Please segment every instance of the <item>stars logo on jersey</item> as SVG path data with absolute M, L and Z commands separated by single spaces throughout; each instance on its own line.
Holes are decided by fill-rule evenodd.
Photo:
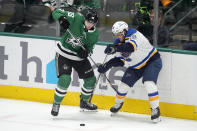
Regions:
M 76 46 L 80 46 L 80 44 L 76 41 L 79 40 L 77 41 L 81 41 L 82 37 L 79 37 L 75 39 L 76 38 L 70 37 L 72 38 L 67 38 L 66 42 L 71 44 L 74 49 Z M 77 39 L 77 40 L 76 40 L 76 39 Z

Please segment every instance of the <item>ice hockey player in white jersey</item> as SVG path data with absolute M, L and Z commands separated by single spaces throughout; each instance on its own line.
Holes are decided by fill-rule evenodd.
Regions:
M 127 67 L 127 69 L 123 76 L 121 80 L 121 83 L 118 88 L 116 96 L 116 101 L 115 105 L 109 110 L 113 113 L 117 113 L 120 110 L 123 105 L 124 101 L 124 99 L 126 96 L 129 89 L 142 77 L 142 81 L 144 85 L 144 87 L 147 91 L 151 107 L 152 114 L 151 115 L 151 121 L 152 119 L 154 123 L 160 121 L 159 97 L 158 89 L 156 85 L 159 73 L 162 67 L 162 63 L 159 52 L 158 52 L 156 48 L 153 47 L 145 36 L 144 36 L 138 31 L 132 28 L 128 29 L 128 24 L 123 21 L 117 21 L 112 27 L 112 31 L 113 35 L 117 38 L 114 43 L 115 44 L 109 44 L 106 48 L 104 52 L 106 54 L 110 55 L 115 53 L 115 57 L 111 59 L 107 62 L 103 64 L 98 67 L 98 72 L 100 73 L 104 73 L 110 69 L 112 67 L 123 66 Z

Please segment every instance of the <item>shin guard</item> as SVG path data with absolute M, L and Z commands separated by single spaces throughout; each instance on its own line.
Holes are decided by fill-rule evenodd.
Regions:
M 96 77 L 94 76 L 89 78 L 84 79 L 84 84 L 81 90 L 82 90 L 81 96 L 84 101 L 88 101 L 90 97 L 93 92 L 94 87 L 96 82 Z
M 71 76 L 69 75 L 61 75 L 58 80 L 58 83 L 56 88 L 55 88 L 54 103 L 56 104 L 60 104 L 66 94 L 67 90 L 68 86 L 69 87 L 71 80 Z
M 122 103 L 124 100 L 126 96 L 128 91 L 130 88 L 128 85 L 122 82 L 118 88 L 116 96 L 116 103 Z

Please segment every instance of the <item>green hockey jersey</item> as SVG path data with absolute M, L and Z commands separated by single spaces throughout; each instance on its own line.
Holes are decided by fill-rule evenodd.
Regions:
M 54 19 L 57 20 L 62 16 L 64 16 L 66 17 L 70 24 L 69 28 L 72 33 L 75 37 L 75 38 L 72 38 L 70 34 L 66 31 L 63 36 L 61 40 L 61 43 L 58 44 L 56 50 L 59 54 L 69 59 L 76 60 L 81 60 L 83 59 L 77 56 L 77 52 L 80 48 L 80 44 L 74 39 L 76 38 L 79 40 L 83 46 L 84 47 L 88 50 L 89 53 L 93 53 L 93 50 L 94 46 L 98 40 L 98 38 L 99 34 L 98 31 L 95 26 L 93 30 L 86 30 L 85 27 L 84 23 L 85 19 L 83 15 L 79 13 L 74 12 L 64 11 L 56 9 L 52 14 Z

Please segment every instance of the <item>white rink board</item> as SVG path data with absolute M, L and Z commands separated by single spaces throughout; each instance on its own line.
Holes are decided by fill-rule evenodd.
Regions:
M 0 85 L 10 85 L 26 87 L 35 88 L 54 89 L 56 86 L 56 84 L 48 82 L 49 76 L 52 82 L 54 82 L 53 78 L 56 75 L 47 75 L 48 73 L 50 74 L 51 68 L 47 68 L 50 62 L 54 61 L 55 55 L 54 46 L 56 42 L 55 40 L 46 40 L 30 38 L 22 38 L 14 37 L 0 36 L 0 55 L 0 59 L 3 64 L 0 64 Z M 178 54 L 170 52 L 160 52 L 162 57 L 163 67 L 159 75 L 158 84 L 160 95 L 160 101 L 163 102 L 192 105 L 197 105 L 197 96 L 195 95 L 197 91 L 196 85 L 197 63 L 197 55 Z M 146 100 L 147 98 L 147 94 L 143 87 L 141 80 L 136 83 L 134 87 L 129 91 L 128 98 L 132 98 Z M 94 53 L 91 57 L 98 63 L 102 63 L 106 55 L 103 52 L 106 46 L 96 45 L 94 51 Z M 79 87 L 83 85 L 83 80 L 78 81 L 75 77 L 68 91 L 81 92 Z M 114 96 L 115 93 L 108 84 L 108 89 L 101 89 L 100 90 L 98 86 L 95 93 L 108 96 Z M 121 70 L 116 71 L 113 76 L 113 71 L 111 70 L 106 74 L 113 82 L 113 78 L 118 78 L 120 79 L 124 72 Z M 115 84 L 117 85 L 121 82 L 119 80 L 115 80 Z M 95 68 L 95 75 L 98 76 L 98 73 Z M 55 65 L 49 67 L 54 67 L 53 71 L 54 73 Z M 28 69 L 22 68 L 26 66 Z

